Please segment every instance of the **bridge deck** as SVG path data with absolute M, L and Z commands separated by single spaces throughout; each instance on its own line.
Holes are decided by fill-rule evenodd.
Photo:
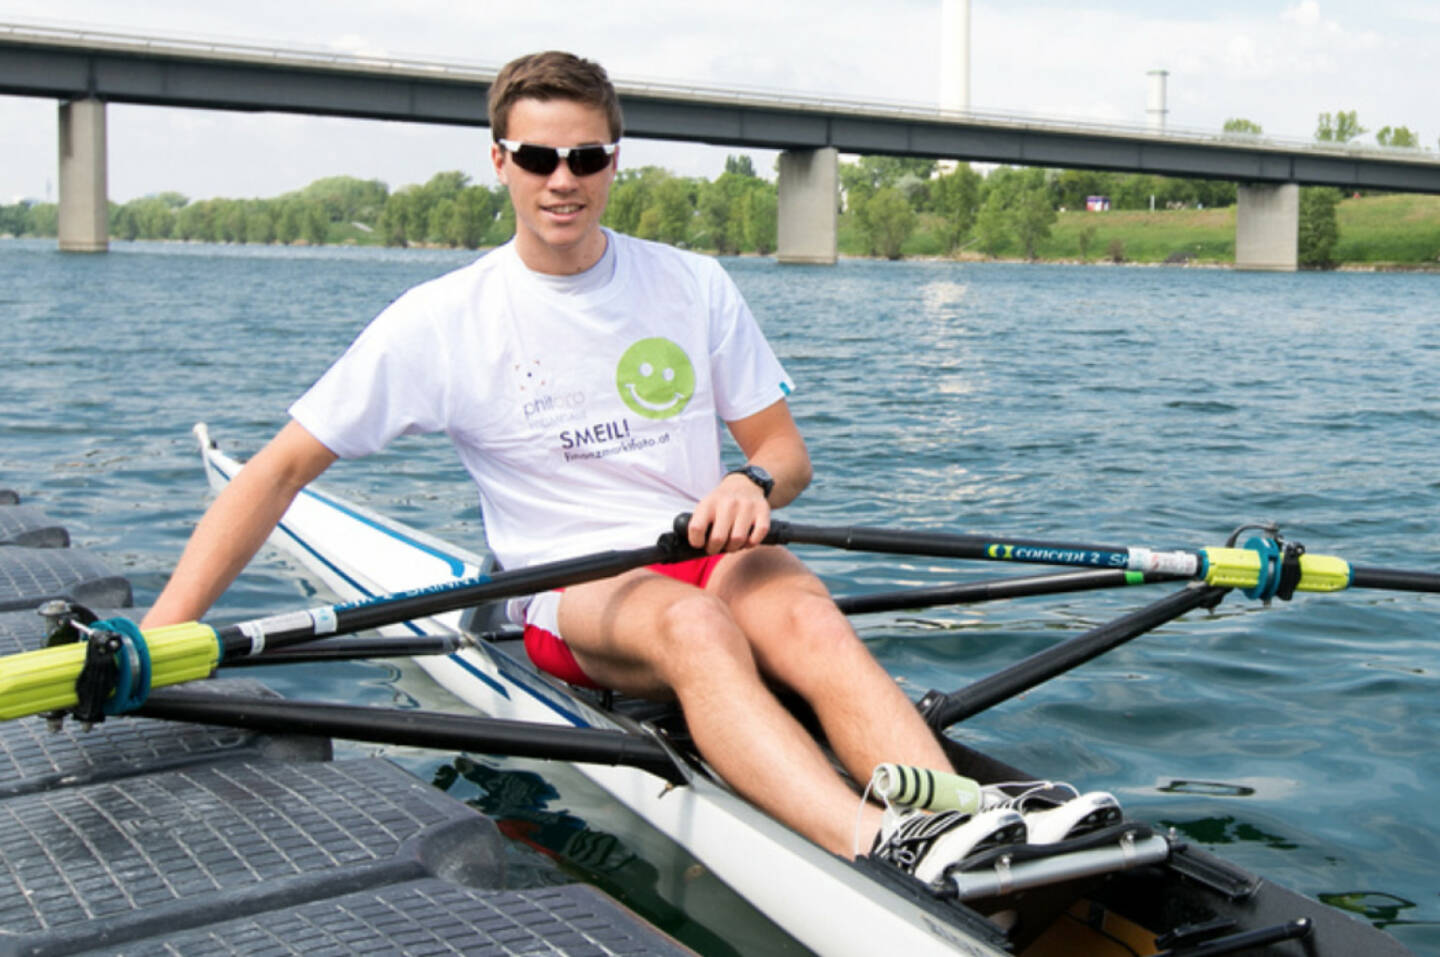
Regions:
M 1068 120 L 947 111 L 913 104 L 864 102 L 739 89 L 723 90 L 678 84 L 617 81 L 630 137 L 803 151 L 831 146 L 845 153 L 932 157 L 1023 165 L 1106 169 L 1262 183 L 1290 183 L 1440 193 L 1440 157 L 1424 151 L 1341 144 L 1324 144 L 1170 128 L 1163 131 Z M 217 42 L 0 24 L 0 92 L 18 95 L 226 110 L 273 111 L 485 127 L 485 97 L 496 70 L 487 66 L 345 55 L 324 51 L 259 47 Z

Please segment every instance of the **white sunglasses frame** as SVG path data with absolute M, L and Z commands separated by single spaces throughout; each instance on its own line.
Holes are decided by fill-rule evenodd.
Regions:
M 598 148 L 603 150 L 608 159 L 612 161 L 619 145 L 618 141 L 605 144 L 588 144 L 572 147 L 555 147 L 504 138 L 495 140 L 505 151 L 513 156 L 520 148 L 527 147 L 553 151 L 557 157 L 556 166 L 547 173 L 537 173 L 516 163 L 519 168 L 532 175 L 551 175 L 563 162 L 572 174 L 578 176 L 589 176 L 600 172 L 604 167 L 589 173 L 581 173 L 574 169 L 569 158 L 571 154 L 578 151 Z

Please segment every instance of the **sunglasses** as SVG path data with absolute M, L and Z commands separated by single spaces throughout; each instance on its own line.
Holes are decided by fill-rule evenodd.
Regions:
M 554 172 L 563 158 L 573 174 L 581 177 L 595 174 L 609 166 L 618 144 L 589 145 L 574 147 L 553 147 L 537 145 L 499 138 L 498 143 L 513 157 L 515 164 L 525 171 L 538 175 L 547 176 Z

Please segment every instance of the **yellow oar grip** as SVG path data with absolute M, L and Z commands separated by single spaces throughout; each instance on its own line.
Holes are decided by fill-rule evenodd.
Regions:
M 86 658 L 86 642 L 76 642 L 0 658 L 0 721 L 74 707 L 78 701 L 74 686 Z M 207 677 L 214 671 L 220 659 L 220 643 L 213 627 L 196 622 L 149 629 L 144 633 L 151 663 L 151 687 L 159 687 Z
M 1261 555 L 1253 549 L 1210 547 L 1203 550 L 1207 562 L 1205 580 L 1207 584 L 1218 587 L 1251 588 L 1258 584 L 1261 567 Z
M 1207 584 L 1221 587 L 1254 588 L 1260 581 L 1262 557 L 1258 550 L 1243 548 L 1212 548 L 1203 549 L 1207 562 L 1205 580 Z M 1334 592 L 1347 588 L 1351 580 L 1351 569 L 1349 563 L 1335 556 L 1303 554 L 1299 557 L 1301 576 L 1295 590 L 1313 592 Z
M 1315 592 L 1331 592 L 1343 590 L 1351 585 L 1352 571 L 1348 562 L 1336 556 L 1304 554 L 1300 556 L 1301 578 L 1296 590 Z
M 152 672 L 151 687 L 166 686 L 209 677 L 218 666 L 222 653 L 222 646 L 215 630 L 210 626 L 197 622 L 188 622 L 148 630 L 144 633 L 150 650 Z

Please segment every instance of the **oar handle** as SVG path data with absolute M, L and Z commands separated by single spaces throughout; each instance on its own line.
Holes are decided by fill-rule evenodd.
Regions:
M 89 642 L 81 641 L 0 657 L 0 721 L 58 710 L 68 710 L 80 703 L 75 682 L 85 666 Z M 193 622 L 147 630 L 143 635 L 149 662 L 149 687 L 159 687 L 207 677 L 214 671 L 220 656 L 216 633 L 208 626 Z
M 683 561 L 689 558 L 698 558 L 708 553 L 704 550 L 690 545 L 688 540 L 689 528 L 693 518 L 693 512 L 681 512 L 673 520 L 671 533 L 675 539 L 669 544 L 675 551 L 676 556 L 668 561 Z M 761 543 L 766 544 L 786 544 L 790 542 L 789 534 L 790 524 L 786 522 L 772 519 L 770 529 Z M 661 543 L 665 542 L 667 536 L 662 536 Z

